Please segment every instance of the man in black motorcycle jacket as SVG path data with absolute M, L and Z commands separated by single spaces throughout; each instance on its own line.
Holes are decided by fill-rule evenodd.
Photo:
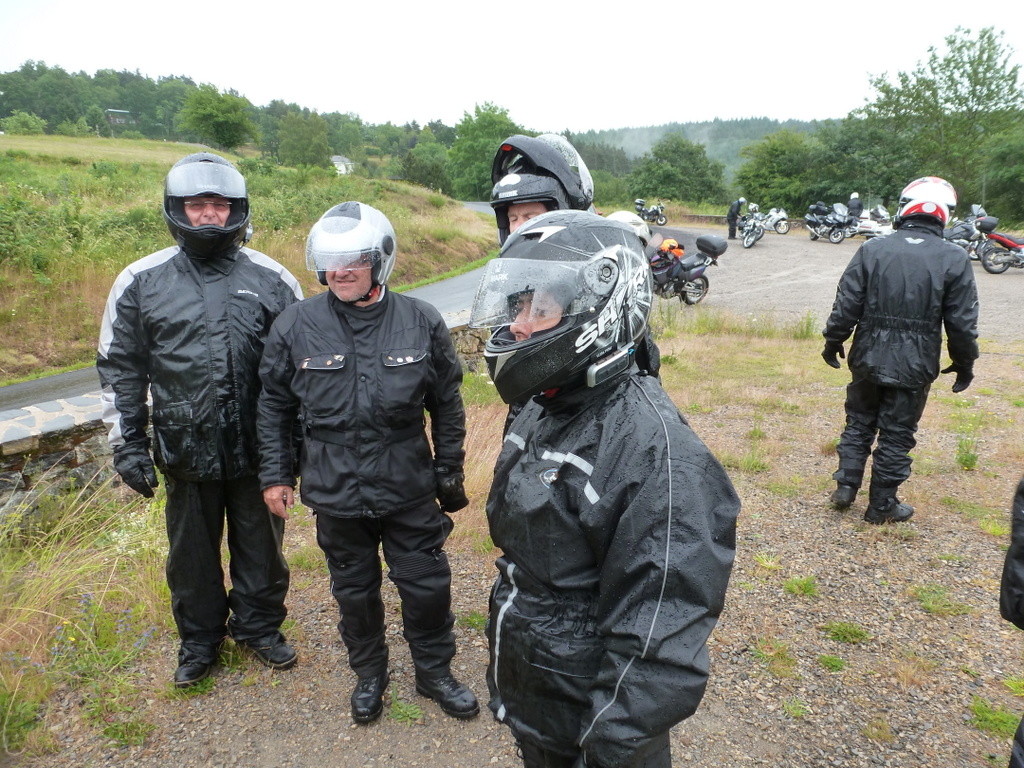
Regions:
M 386 290 L 396 255 L 395 233 L 384 214 L 363 203 L 347 202 L 330 208 L 312 228 L 307 243 L 307 264 L 330 289 L 286 310 L 273 325 L 259 370 L 264 386 L 259 402 L 258 427 L 262 452 L 261 481 L 268 507 L 282 516 L 293 503 L 296 474 L 301 475 L 301 501 L 316 513 L 317 539 L 326 556 L 333 594 L 340 608 L 339 630 L 358 680 L 350 701 L 354 721 L 367 724 L 380 716 L 389 676 L 379 548 L 382 544 L 390 578 L 401 596 L 404 633 L 411 650 L 418 692 L 435 700 L 449 716 L 473 718 L 480 711 L 475 696 L 452 676 L 449 665 L 456 652 L 451 606 L 451 571 L 443 546 L 454 524 L 448 514 L 469 505 L 463 487 L 465 416 L 461 396 L 462 368 L 445 322 L 437 310 L 425 302 Z M 298 470 L 292 460 L 293 426 L 298 418 L 304 445 Z M 425 411 L 430 414 L 431 441 L 425 432 Z
M 956 193 L 946 180 L 925 176 L 908 184 L 901 195 L 895 233 L 871 239 L 859 248 L 839 282 L 835 302 L 823 333 L 826 341 L 822 356 L 829 365 L 839 369 L 845 340 L 855 331 L 848 361 L 853 379 L 846 391 L 846 425 L 838 444 L 839 466 L 833 477 L 838 484 L 830 499 L 837 508 L 846 509 L 854 502 L 876 437 L 866 521 L 876 524 L 909 520 L 915 510 L 895 497 L 898 487 L 912 474 L 910 452 L 916 444 L 915 434 L 932 383 L 939 375 L 943 328 L 952 364 L 940 372 L 957 374 L 952 392 L 964 391 L 973 380 L 973 365 L 979 353 L 977 342 L 978 300 L 971 263 L 962 249 L 943 240 L 943 228 L 956 204 Z
M 1005 557 L 1001 581 L 1000 600 L 1001 617 L 1024 630 L 1024 476 L 1017 486 L 1011 509 L 1011 541 Z M 1012 744 L 1009 768 L 1024 768 L 1024 718 L 1018 725 Z
M 726 215 L 728 227 L 728 239 L 736 239 L 736 232 L 737 226 L 740 216 L 740 211 L 743 205 L 747 202 L 745 198 L 741 197 L 731 203 Z
M 290 575 L 281 551 L 283 520 L 271 516 L 263 501 L 257 479 L 259 460 L 254 421 L 259 390 L 258 366 L 264 340 L 276 315 L 303 296 L 295 277 L 264 254 L 242 247 L 251 220 L 245 180 L 227 160 L 207 152 L 185 156 L 167 173 L 163 213 L 177 245 L 149 255 L 126 268 L 113 284 L 103 318 L 97 358 L 104 413 L 117 471 L 127 486 L 151 498 L 158 483 L 153 464 L 163 472 L 166 485 L 166 521 L 169 544 L 166 571 L 174 616 L 181 641 L 174 683 L 181 688 L 207 677 L 226 635 L 252 650 L 263 663 L 278 670 L 293 666 L 297 655 L 280 633 Z M 220 550 L 226 518 L 232 588 L 224 590 Z M 152 457 L 147 429 L 151 422 L 153 436 Z
M 487 506 L 491 537 L 502 552 L 490 602 L 488 682 L 492 714 L 511 729 L 527 767 L 670 768 L 669 729 L 696 711 L 709 677 L 706 641 L 722 609 L 733 558 L 738 499 L 727 474 L 686 423 L 655 378 L 638 374 L 629 350 L 645 330 L 651 299 L 651 279 L 642 246 L 630 226 L 582 212 L 562 211 L 537 216 L 508 239 L 500 257 L 488 265 L 471 314 L 471 326 L 494 328 L 484 354 L 498 393 L 507 403 L 534 394 L 510 426 L 498 458 Z M 541 295 L 559 297 L 562 313 L 542 331 L 520 335 L 511 313 Z

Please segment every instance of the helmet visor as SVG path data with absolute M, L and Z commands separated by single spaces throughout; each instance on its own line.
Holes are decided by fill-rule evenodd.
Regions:
M 246 187 L 244 179 L 239 172 L 232 167 L 210 162 L 193 162 L 171 168 L 166 179 L 166 195 L 170 197 L 188 197 L 204 195 L 217 195 L 229 198 L 246 198 Z
M 599 256 L 583 261 L 550 261 L 510 258 L 495 259 L 488 264 L 476 294 L 469 322 L 471 327 L 496 329 L 513 323 L 530 322 L 533 327 L 546 330 L 559 326 L 579 315 L 592 313 L 615 284 L 618 273 L 616 261 Z
M 324 216 L 316 223 L 307 239 L 306 248 L 306 266 L 310 271 L 328 271 L 370 269 L 382 259 L 380 246 L 386 235 L 370 222 L 346 216 Z

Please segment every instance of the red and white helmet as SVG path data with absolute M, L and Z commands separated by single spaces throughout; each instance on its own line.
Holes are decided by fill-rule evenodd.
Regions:
M 925 176 L 910 182 L 901 192 L 896 220 L 897 224 L 908 217 L 921 215 L 935 218 L 944 226 L 948 223 L 957 204 L 957 195 L 952 185 L 944 179 L 933 176 Z

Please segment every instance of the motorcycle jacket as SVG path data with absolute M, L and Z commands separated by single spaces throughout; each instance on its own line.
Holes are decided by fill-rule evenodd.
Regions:
M 515 738 L 566 754 L 581 748 L 605 765 L 627 765 L 655 737 L 692 714 L 702 698 L 708 676 L 706 641 L 721 612 L 734 555 L 739 500 L 725 471 L 691 429 L 655 379 L 632 371 L 595 388 L 547 399 L 543 394 L 527 404 L 505 436 L 486 509 L 493 542 L 502 550 L 490 603 L 488 680 L 491 709 L 497 720 L 509 725 Z
M 422 505 L 436 499 L 434 464 L 461 473 L 464 459 L 465 416 L 460 392 L 462 369 L 444 320 L 431 304 L 386 290 L 380 301 L 365 308 L 346 304 L 327 291 L 289 308 L 274 322 L 259 371 L 264 388 L 260 398 L 257 421 L 262 453 L 261 486 L 295 485 L 296 473 L 292 458 L 293 423 L 302 431 L 301 501 L 315 511 L 342 517 L 380 516 Z M 425 430 L 424 409 L 430 413 L 433 454 Z
M 727 221 L 731 221 L 735 222 L 739 219 L 742 203 L 737 199 L 731 203 L 726 216 Z
M 978 356 L 977 334 L 978 306 L 976 286 L 969 259 L 961 248 L 943 240 L 941 224 L 919 219 L 909 219 L 893 234 L 868 240 L 858 250 L 840 279 L 834 304 L 823 333 L 827 340 L 841 344 L 854 332 L 847 362 L 856 378 L 864 378 L 879 385 L 915 389 L 928 385 L 939 376 L 943 327 L 947 337 L 947 349 L 953 364 L 970 369 Z
M 136 261 L 121 272 L 111 289 L 102 322 L 96 365 L 102 389 L 103 416 L 114 452 L 135 451 L 148 454 L 150 410 L 147 400 L 151 396 L 154 462 L 166 474 L 187 482 L 256 476 L 259 464 L 254 416 L 260 389 L 257 372 L 264 341 L 276 316 L 288 306 L 302 298 L 301 287 L 288 271 L 264 254 L 244 247 L 214 258 L 192 258 L 176 245 Z

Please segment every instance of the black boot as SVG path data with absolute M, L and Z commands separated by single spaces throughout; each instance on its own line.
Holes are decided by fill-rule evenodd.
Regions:
M 427 678 L 416 674 L 416 690 L 419 694 L 434 700 L 445 713 L 452 717 L 463 719 L 474 718 L 479 712 L 479 706 L 476 697 L 469 689 L 454 678 L 449 672 L 440 676 Z
M 857 486 L 843 484 L 839 483 L 834 491 L 830 494 L 830 501 L 835 508 L 842 510 L 850 507 L 855 499 L 859 490 Z
M 210 645 L 202 645 L 194 643 L 185 643 L 180 647 L 178 655 L 178 666 L 173 676 L 173 682 L 176 688 L 186 688 L 196 684 L 208 677 L 216 663 L 220 652 L 220 644 Z
M 363 724 L 370 723 L 379 717 L 383 709 L 383 696 L 389 683 L 389 673 L 385 671 L 381 674 L 365 677 L 360 677 L 351 696 L 351 710 L 353 719 L 358 723 Z
M 901 502 L 895 496 L 870 502 L 863 519 L 868 523 L 877 524 L 904 522 L 910 519 L 914 513 L 914 508 L 910 505 Z

